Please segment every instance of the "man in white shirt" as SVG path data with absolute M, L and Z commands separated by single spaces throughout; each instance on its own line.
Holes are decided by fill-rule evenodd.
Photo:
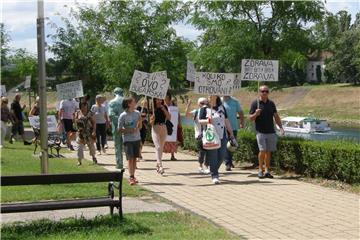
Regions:
M 68 148 L 72 151 L 74 151 L 74 149 L 72 145 L 71 146 L 71 142 L 75 137 L 76 130 L 73 127 L 73 119 L 75 111 L 78 109 L 78 103 L 73 99 L 68 99 L 66 100 L 62 100 L 60 103 L 59 110 L 59 119 L 61 120 L 66 133 L 66 140 Z

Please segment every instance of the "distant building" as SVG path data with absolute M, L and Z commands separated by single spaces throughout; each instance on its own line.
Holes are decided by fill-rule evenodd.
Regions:
M 323 82 L 326 80 L 324 75 L 325 67 L 325 60 L 333 55 L 332 54 L 332 53 L 328 51 L 323 51 L 319 52 L 317 51 L 307 56 L 309 57 L 308 58 L 307 69 L 307 75 L 306 80 L 309 82 L 319 82 L 320 80 Z M 317 69 L 319 69 L 320 72 L 321 70 L 321 79 L 318 79 Z

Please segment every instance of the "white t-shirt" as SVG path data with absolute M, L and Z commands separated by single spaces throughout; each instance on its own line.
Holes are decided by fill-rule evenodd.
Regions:
M 198 138 L 201 133 L 201 124 L 199 122 L 199 115 L 200 109 L 196 109 L 192 111 L 191 110 L 192 117 L 193 115 L 194 124 L 195 138 Z
M 60 103 L 59 109 L 62 110 L 63 110 L 62 117 L 61 119 L 73 119 L 73 115 L 78 108 L 78 104 L 75 100 L 71 99 L 73 100 L 62 100 Z
M 91 111 L 94 115 L 96 124 L 105 124 L 106 122 L 105 114 L 108 114 L 106 113 L 106 109 L 103 105 L 101 106 L 100 107 L 95 104 L 91 107 Z

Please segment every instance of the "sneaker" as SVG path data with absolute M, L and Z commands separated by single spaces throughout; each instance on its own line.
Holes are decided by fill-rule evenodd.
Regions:
M 200 168 L 199 166 L 198 171 L 200 174 L 204 174 L 204 170 L 201 166 Z
M 108 149 L 108 145 L 106 144 L 105 143 L 104 149 Z
M 210 170 L 211 169 L 207 168 L 203 170 L 204 174 L 210 174 Z
M 33 143 L 26 141 L 24 141 L 24 145 L 31 145 Z
M 259 179 L 263 179 L 264 177 L 263 172 L 261 171 L 258 172 L 258 177 Z
M 106 151 L 104 147 L 102 150 L 102 151 L 105 155 L 106 153 Z
M 226 171 L 231 171 L 231 165 L 226 165 Z
M 213 178 L 212 181 L 214 184 L 220 184 L 220 182 L 218 178 Z
M 268 178 L 273 178 L 273 176 L 269 173 L 271 172 L 269 172 L 265 173 L 265 176 L 263 177 Z
M 99 151 L 98 150 L 97 155 L 101 155 L 101 151 Z
M 129 182 L 130 185 L 135 185 L 136 183 L 134 178 L 130 178 L 128 182 Z

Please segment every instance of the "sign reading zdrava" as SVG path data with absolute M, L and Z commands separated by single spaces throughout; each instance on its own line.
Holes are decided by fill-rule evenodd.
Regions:
M 82 97 L 84 94 L 83 95 L 83 90 L 82 81 L 80 80 L 77 81 L 69 82 L 56 85 L 57 93 L 58 100 L 70 99 Z
M 135 69 L 132 79 L 130 87 L 130 91 L 137 93 L 139 95 L 143 95 L 155 98 L 164 99 L 166 95 L 169 85 L 170 79 L 167 78 L 167 74 L 166 71 L 157 72 L 151 73 L 142 72 Z
M 235 74 L 231 73 L 222 73 L 200 72 L 196 72 L 196 75 L 194 87 L 194 91 L 199 94 L 212 95 L 217 95 L 221 96 L 232 95 L 233 92 L 235 87 L 234 86 Z M 241 86 L 236 86 L 239 87 Z
M 259 81 L 263 82 L 270 81 L 278 81 L 278 73 L 279 67 L 278 60 L 267 60 L 247 59 L 243 59 L 242 61 L 241 74 L 241 80 L 244 81 Z

